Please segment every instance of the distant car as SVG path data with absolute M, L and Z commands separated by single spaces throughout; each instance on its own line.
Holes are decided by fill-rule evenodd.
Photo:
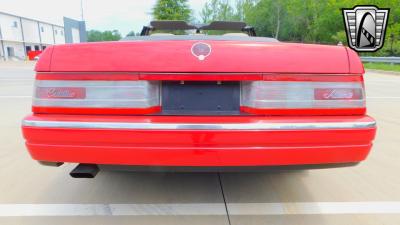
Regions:
M 177 21 L 156 21 L 144 28 L 141 36 L 118 42 L 86 43 L 48 47 L 36 65 L 36 78 L 32 114 L 24 118 L 22 128 L 27 147 L 33 159 L 48 165 L 60 165 L 65 162 L 81 164 L 71 173 L 74 177 L 95 177 L 99 165 L 126 166 L 171 169 L 245 169 L 299 166 L 303 168 L 349 166 L 364 160 L 370 151 L 376 130 L 375 120 L 366 115 L 365 89 L 363 81 L 364 70 L 358 55 L 348 47 L 309 44 L 283 43 L 271 38 L 255 37 L 254 29 L 241 22 L 214 22 L 208 25 L 196 26 Z M 194 30 L 193 34 L 177 35 L 156 32 L 173 29 L 180 30 Z M 229 30 L 238 32 L 221 35 L 201 34 L 207 30 Z
M 38 50 L 33 50 L 35 51 L 29 50 L 31 51 L 27 51 L 27 56 L 29 60 L 37 60 L 35 61 L 39 60 L 40 56 L 40 54 L 44 51 Z

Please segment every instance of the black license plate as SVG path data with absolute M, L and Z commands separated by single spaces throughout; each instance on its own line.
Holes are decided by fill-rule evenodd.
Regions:
M 183 82 L 177 81 L 164 81 L 162 84 L 162 113 L 170 115 L 235 115 L 240 114 L 240 82 L 219 82 L 187 81 Z

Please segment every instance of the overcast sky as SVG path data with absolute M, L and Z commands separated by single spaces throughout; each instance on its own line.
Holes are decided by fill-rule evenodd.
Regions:
M 143 25 L 147 25 L 152 18 L 150 14 L 156 0 L 83 0 L 84 12 L 84 18 L 87 24 L 87 29 L 109 30 L 118 29 L 124 36 L 130 31 L 140 32 Z M 0 11 L 57 24 L 62 25 L 63 16 L 80 20 L 81 14 L 80 0 L 0 0 Z M 194 10 L 197 19 L 202 7 L 207 0 L 189 0 L 190 7 Z

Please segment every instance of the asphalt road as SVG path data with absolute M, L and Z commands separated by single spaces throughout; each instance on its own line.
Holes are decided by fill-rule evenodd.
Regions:
M 44 167 L 31 160 L 25 149 L 20 129 L 20 121 L 30 110 L 33 77 L 32 64 L 2 64 L 0 69 L 0 224 L 160 224 L 234 224 L 238 225 L 263 224 L 310 224 L 314 225 L 333 224 L 364 225 L 400 224 L 400 76 L 369 72 L 365 76 L 368 101 L 368 113 L 378 121 L 378 132 L 374 148 L 367 161 L 355 167 L 304 171 L 248 173 L 142 173 L 100 172 L 95 179 L 71 179 L 68 174 L 74 165 L 65 165 L 59 168 Z

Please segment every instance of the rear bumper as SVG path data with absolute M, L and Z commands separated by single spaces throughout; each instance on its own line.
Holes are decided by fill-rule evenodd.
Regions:
M 220 117 L 168 116 L 89 116 L 45 115 L 32 115 L 24 118 L 22 128 L 28 150 L 33 158 L 40 161 L 88 163 L 99 164 L 149 166 L 220 167 L 245 166 L 267 166 L 354 163 L 364 160 L 370 151 L 376 130 L 375 120 L 367 116 L 347 116 L 273 117 L 238 116 Z

